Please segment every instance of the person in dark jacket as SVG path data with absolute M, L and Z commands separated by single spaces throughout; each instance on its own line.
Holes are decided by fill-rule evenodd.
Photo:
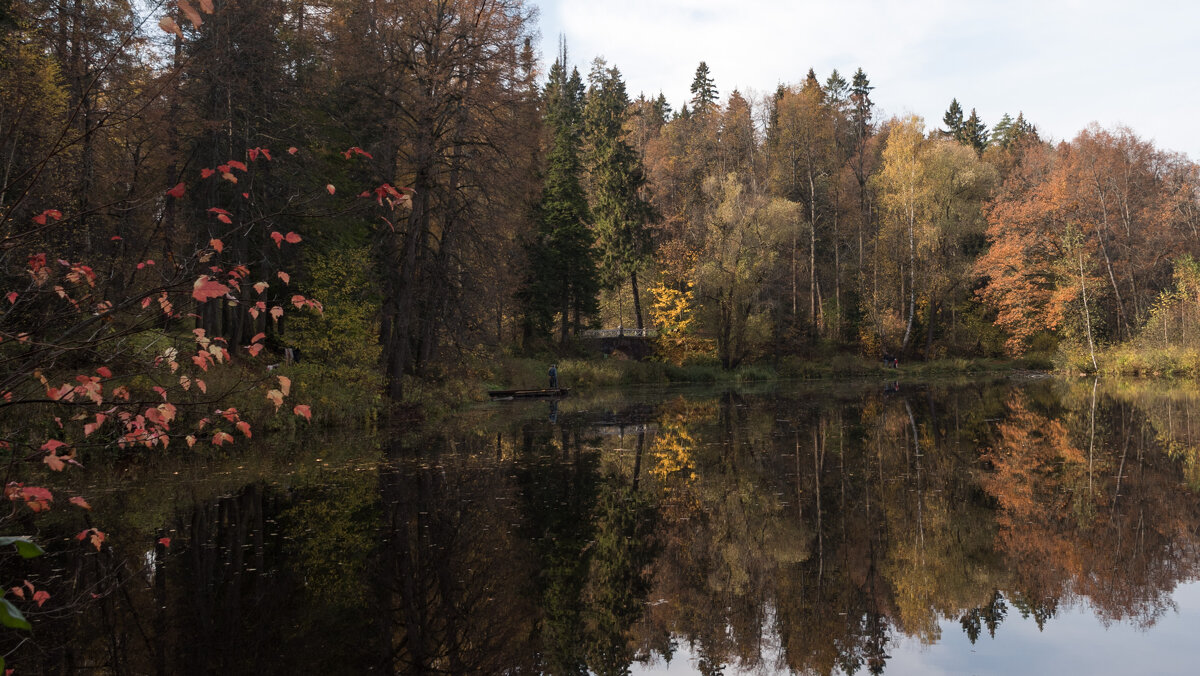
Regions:
M 548 372 L 550 385 L 549 385 L 551 389 L 558 389 L 558 374 L 557 370 L 556 365 L 552 364 L 549 368 Z

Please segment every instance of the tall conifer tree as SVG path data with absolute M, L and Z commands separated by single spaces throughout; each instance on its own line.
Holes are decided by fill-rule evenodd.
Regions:
M 584 116 L 588 161 L 591 209 L 594 216 L 596 234 L 602 259 L 602 270 L 606 284 L 616 286 L 628 278 L 632 288 L 637 329 L 644 328 L 637 273 L 652 250 L 647 223 L 654 217 L 652 208 L 642 195 L 646 181 L 638 153 L 625 140 L 624 123 L 629 102 L 619 70 L 614 67 L 592 73 Z
M 718 91 L 712 78 L 706 62 L 701 61 L 696 71 L 690 90 L 693 95 L 691 101 L 693 114 L 703 114 L 708 112 L 715 106 L 718 95 Z
M 581 183 L 582 165 L 580 156 L 583 86 L 577 69 L 567 74 L 567 49 L 564 41 L 558 59 L 552 67 L 544 93 L 545 107 L 545 124 L 551 138 L 541 200 L 537 208 L 537 230 L 527 248 L 529 271 L 519 295 L 525 309 L 527 334 L 549 332 L 555 314 L 559 315 L 559 338 L 564 344 L 569 336 L 572 323 L 579 329 L 584 317 L 594 315 L 598 308 L 597 298 L 599 286 L 592 248 L 594 238 L 589 226 L 590 219 L 585 193 Z

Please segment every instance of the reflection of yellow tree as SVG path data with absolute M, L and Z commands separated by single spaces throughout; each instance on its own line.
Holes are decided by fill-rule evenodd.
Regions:
M 693 456 L 697 443 L 690 426 L 712 418 L 714 414 L 711 405 L 686 401 L 682 397 L 663 406 L 659 422 L 659 429 L 650 448 L 651 465 L 649 472 L 658 482 L 665 496 L 677 493 L 683 487 L 695 481 L 696 477 L 695 460 Z

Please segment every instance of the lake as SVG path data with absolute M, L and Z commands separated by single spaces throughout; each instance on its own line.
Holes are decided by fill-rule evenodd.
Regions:
M 303 440 L 276 438 L 208 454 L 134 455 L 80 469 L 55 490 L 88 495 L 93 512 L 58 510 L 9 528 L 34 533 L 49 554 L 29 561 L 5 558 L 6 578 L 51 591 L 51 602 L 30 612 L 32 636 L 6 629 L 2 646 L 17 674 L 361 674 L 365 673 L 544 674 L 1063 674 L 1195 674 L 1200 644 L 1200 392 L 1195 383 L 1094 381 L 1017 376 L 986 380 L 750 384 L 736 387 L 636 388 L 562 400 L 483 403 L 444 423 L 395 433 L 349 430 Z M 90 525 L 109 534 L 99 551 L 74 536 Z

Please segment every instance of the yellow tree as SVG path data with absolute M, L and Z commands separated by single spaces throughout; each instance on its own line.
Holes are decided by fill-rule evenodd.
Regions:
M 821 87 L 813 82 L 800 89 L 783 89 L 776 102 L 775 123 L 771 131 L 771 177 L 776 193 L 804 206 L 803 217 L 807 222 L 808 245 L 809 322 L 814 332 L 822 327 L 821 294 L 816 268 L 818 241 L 818 228 L 825 218 L 834 154 L 834 140 L 831 112 L 825 104 Z M 792 315 L 798 312 L 798 236 L 801 230 L 798 226 L 792 231 L 791 257 Z
M 885 217 L 878 237 L 903 245 L 907 260 L 896 258 L 889 262 L 895 263 L 900 290 L 896 297 L 902 300 L 907 296 L 907 318 L 900 349 L 907 348 L 911 334 L 916 310 L 916 292 L 917 230 L 926 198 L 921 154 L 926 143 L 923 119 L 911 115 L 893 123 L 883 155 L 883 164 L 875 179 Z M 877 254 L 886 255 L 889 247 L 876 245 Z M 878 314 L 878 301 L 877 297 L 875 305 Z
M 982 208 L 996 181 L 995 171 L 968 149 L 949 140 L 925 138 L 923 119 L 909 116 L 893 123 L 883 155 L 883 165 L 875 180 L 884 212 L 884 220 L 876 247 L 877 261 L 891 277 L 884 279 L 885 299 L 895 301 L 905 309 L 904 329 L 898 348 L 906 351 L 910 346 L 920 297 L 925 308 L 926 358 L 930 356 L 937 312 L 951 293 L 965 291 L 972 241 L 982 235 L 984 222 Z M 882 312 L 876 297 L 875 312 Z
M 704 243 L 695 268 L 696 290 L 710 324 L 716 333 L 719 357 L 724 368 L 734 368 L 750 354 L 766 329 L 765 302 L 763 286 L 776 264 L 775 243 L 785 237 L 783 231 L 797 216 L 795 205 L 783 200 L 771 200 L 730 173 L 722 179 L 712 177 L 703 185 L 710 202 L 710 211 L 705 220 Z

